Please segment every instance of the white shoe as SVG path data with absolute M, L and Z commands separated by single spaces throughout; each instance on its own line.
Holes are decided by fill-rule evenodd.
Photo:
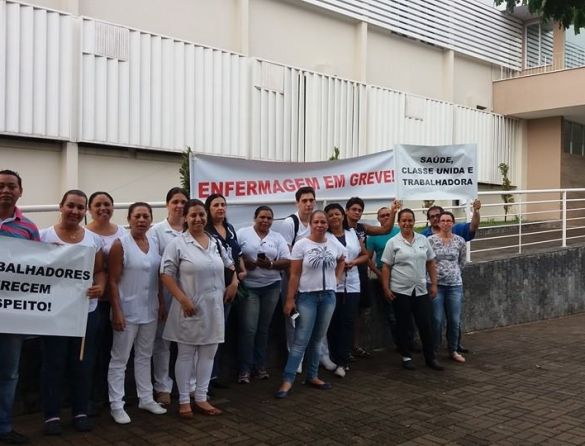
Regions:
M 131 421 L 131 419 L 123 408 L 119 409 L 111 409 L 111 415 L 114 421 L 118 424 L 129 424 Z
M 320 363 L 326 370 L 330 371 L 334 371 L 337 369 L 337 365 L 330 359 L 329 355 L 322 355 L 320 359 Z
M 334 372 L 335 375 L 341 378 L 345 377 L 346 373 L 345 368 L 340 366 L 338 368 L 337 366 Z
M 159 404 L 154 401 L 151 401 L 147 403 L 139 403 L 138 407 L 151 413 L 157 415 L 166 414 L 167 412 L 168 411 Z

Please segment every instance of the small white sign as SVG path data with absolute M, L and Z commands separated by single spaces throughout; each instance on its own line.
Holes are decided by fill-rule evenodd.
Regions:
M 472 199 L 476 197 L 478 189 L 477 180 L 476 155 L 477 146 L 473 144 L 463 144 L 459 145 L 431 146 L 405 145 L 395 145 L 395 158 L 396 188 L 397 198 L 404 200 L 441 200 Z
M 78 246 L 62 246 L 7 237 L 0 237 L 0 332 L 5 333 L 83 337 L 85 334 L 89 301 L 86 293 L 93 281 L 93 272 L 95 253 L 93 248 Z

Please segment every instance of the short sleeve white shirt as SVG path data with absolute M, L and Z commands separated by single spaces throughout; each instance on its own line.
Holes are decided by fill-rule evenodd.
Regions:
M 306 238 L 297 241 L 293 247 L 291 255 L 291 260 L 302 260 L 302 269 L 299 282 L 298 292 L 309 292 L 329 290 L 336 291 L 337 287 L 337 282 L 335 274 L 338 259 L 344 255 L 344 248 L 338 241 L 328 237 L 325 242 L 318 243 Z
M 280 232 L 286 241 L 287 245 L 291 246 L 294 238 L 295 232 L 295 227 L 294 223 L 293 218 L 289 216 L 282 223 L 280 227 Z M 299 226 L 298 230 L 296 234 L 295 244 L 301 239 L 308 237 L 310 234 L 310 225 L 304 225 L 299 216 L 298 211 L 295 214 L 299 220 Z
M 426 279 L 426 262 L 430 260 L 434 259 L 435 255 L 427 238 L 421 234 L 415 233 L 411 244 L 399 233 L 388 241 L 381 258 L 382 262 L 391 267 L 391 280 L 390 287 L 393 292 L 410 295 L 415 291 L 417 296 L 427 294 Z
M 103 245 L 103 242 L 100 236 L 89 230 L 84 227 L 84 237 L 79 243 L 68 243 L 59 238 L 53 226 L 40 230 L 40 239 L 42 242 L 63 245 L 80 245 L 95 248 L 96 252 L 102 249 Z M 97 307 L 98 299 L 90 299 L 89 302 L 88 312 L 93 312 Z
M 337 285 L 337 292 L 342 292 L 346 291 L 350 293 L 360 293 L 360 280 L 358 268 L 359 267 L 355 266 L 346 272 L 346 273 L 342 281 Z M 361 249 L 361 245 L 355 230 L 352 228 L 345 231 L 345 259 L 348 261 L 352 261 L 359 256 Z M 332 234 L 327 234 L 328 238 L 334 238 L 337 240 L 336 236 Z
M 281 259 L 290 259 L 290 254 L 287 243 L 281 234 L 271 230 L 268 233 L 264 238 L 260 238 L 252 225 L 251 227 L 242 228 L 237 231 L 237 236 L 242 253 L 253 260 L 257 260 L 257 254 L 261 252 L 265 253 L 267 260 L 274 261 Z M 256 267 L 255 269 L 248 269 L 247 277 L 244 279 L 244 283 L 247 287 L 256 288 L 264 287 L 273 284 L 281 279 L 280 272 L 276 270 Z

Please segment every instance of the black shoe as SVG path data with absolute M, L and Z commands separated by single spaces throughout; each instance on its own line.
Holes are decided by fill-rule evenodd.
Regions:
M 82 416 L 74 417 L 72 421 L 73 426 L 76 431 L 80 432 L 87 432 L 91 431 L 93 426 L 88 417 L 88 416 L 84 415 Z
M 465 354 L 470 353 L 470 350 L 461 346 L 460 345 L 457 349 L 457 352 L 463 354 Z
M 427 367 L 437 371 L 443 371 L 444 369 L 444 367 L 440 365 L 436 359 L 429 361 L 426 363 Z
M 415 367 L 413 363 L 412 359 L 408 360 L 403 360 L 402 363 L 402 367 L 407 370 L 415 370 Z
M 29 438 L 24 435 L 13 430 L 6 433 L 0 433 L 0 442 L 7 444 L 25 444 L 29 442 Z
M 60 420 L 56 419 L 57 420 L 53 420 L 45 422 L 44 425 L 43 433 L 46 435 L 54 436 L 61 435 L 62 433 L 62 429 Z

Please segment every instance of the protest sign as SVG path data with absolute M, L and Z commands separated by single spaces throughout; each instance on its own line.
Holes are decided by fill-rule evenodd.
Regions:
M 463 144 L 459 145 L 431 146 L 395 145 L 396 180 L 397 197 L 402 200 L 425 200 L 434 199 L 438 200 L 473 199 L 477 194 L 476 144 Z
M 93 281 L 93 273 L 95 250 L 87 247 L 66 245 L 62 246 L 0 236 L 0 332 L 42 335 L 56 335 L 80 337 L 85 336 L 88 307 L 89 303 L 86 293 Z
M 195 154 L 191 155 L 191 195 L 202 200 L 214 193 L 219 193 L 225 196 L 228 202 L 240 204 L 289 200 L 294 197 L 294 192 L 302 186 L 313 186 L 319 200 L 336 200 L 345 202 L 350 196 L 359 196 L 372 199 L 389 199 L 395 196 L 394 162 L 393 151 L 384 151 L 379 153 L 342 160 L 319 162 L 278 162 L 250 160 Z

